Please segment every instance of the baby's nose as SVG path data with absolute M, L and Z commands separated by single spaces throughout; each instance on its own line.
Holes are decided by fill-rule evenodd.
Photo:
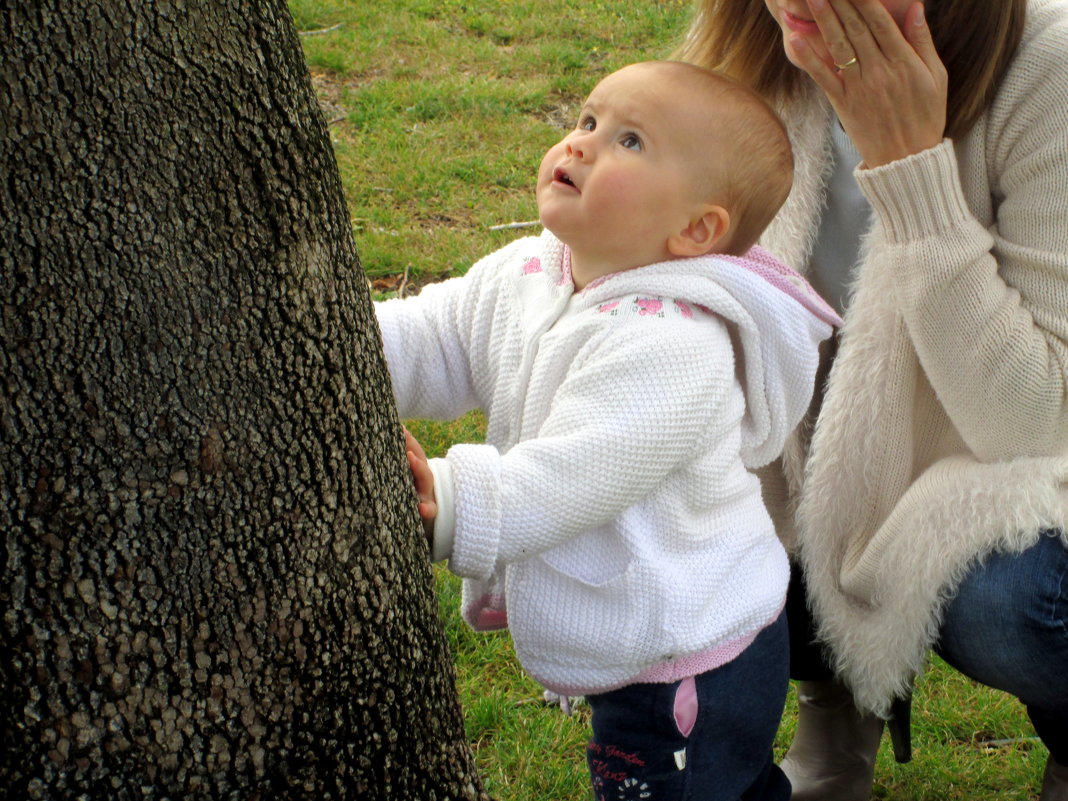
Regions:
M 588 146 L 576 140 L 577 141 L 571 141 L 566 144 L 567 153 L 579 159 L 583 159 L 589 151 Z

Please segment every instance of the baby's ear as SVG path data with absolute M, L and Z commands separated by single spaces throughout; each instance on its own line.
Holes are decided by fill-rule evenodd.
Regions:
M 712 251 L 725 237 L 730 227 L 730 214 L 724 207 L 712 204 L 705 204 L 698 211 L 685 228 L 668 238 L 667 249 L 673 256 L 688 257 L 704 255 Z

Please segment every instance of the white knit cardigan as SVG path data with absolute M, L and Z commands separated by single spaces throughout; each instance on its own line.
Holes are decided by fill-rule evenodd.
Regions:
M 907 693 L 938 634 L 942 608 L 968 570 L 993 550 L 1019 551 L 1035 543 L 1042 529 L 1064 529 L 1068 520 L 1068 0 L 1032 0 L 1021 48 L 991 107 L 967 136 L 878 169 L 856 171 L 858 184 L 873 206 L 873 226 L 865 240 L 841 339 L 810 445 L 801 434 L 792 439 L 778 469 L 764 476 L 764 493 L 785 541 L 796 548 L 807 574 L 813 609 L 836 666 L 862 706 L 884 715 L 893 697 Z M 803 274 L 813 247 L 828 169 L 830 109 L 814 87 L 807 98 L 783 109 L 795 148 L 797 171 L 793 193 L 761 243 Z
M 790 567 L 750 469 L 773 460 L 809 405 L 820 343 L 832 333 L 828 319 L 795 276 L 756 248 L 745 259 L 726 256 L 676 260 L 612 274 L 575 293 L 563 244 L 546 231 L 540 237 L 520 239 L 481 260 L 465 276 L 429 286 L 417 297 L 375 305 L 401 416 L 448 419 L 478 405 L 488 417 L 486 444 L 455 444 L 446 456 L 456 519 L 450 569 L 464 578 L 462 613 L 475 628 L 510 627 L 518 657 L 526 670 L 546 687 L 567 695 L 601 692 L 654 672 L 660 681 L 681 678 L 721 664 L 781 613 Z

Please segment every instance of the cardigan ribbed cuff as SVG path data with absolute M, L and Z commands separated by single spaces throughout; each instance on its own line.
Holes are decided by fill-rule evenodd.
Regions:
M 455 492 L 451 466 L 447 459 L 441 458 L 428 459 L 428 465 L 434 477 L 434 490 L 437 513 L 434 522 L 431 560 L 435 563 L 443 561 L 451 557 L 455 535 Z
M 973 216 L 964 197 L 952 140 L 946 139 L 939 145 L 897 161 L 871 169 L 858 167 L 854 174 L 860 189 L 868 199 L 891 244 L 934 236 Z

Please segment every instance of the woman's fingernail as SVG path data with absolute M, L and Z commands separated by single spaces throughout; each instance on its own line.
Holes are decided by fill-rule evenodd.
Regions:
M 919 8 L 914 18 L 914 25 L 919 26 L 917 27 L 924 25 L 925 20 L 924 19 L 924 7 L 922 3 L 919 3 Z

